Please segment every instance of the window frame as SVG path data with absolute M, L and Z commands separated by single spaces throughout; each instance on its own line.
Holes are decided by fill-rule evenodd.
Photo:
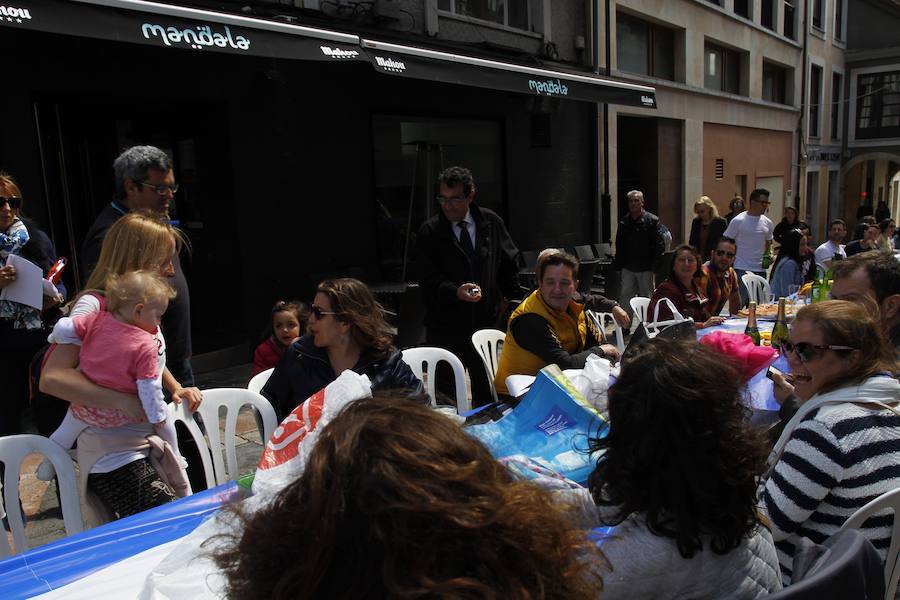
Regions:
M 810 61 L 808 100 L 807 121 L 807 136 L 810 138 L 821 138 L 822 130 L 822 106 L 824 94 L 824 76 L 825 70 L 824 65 Z M 815 103 L 813 94 L 814 90 L 814 73 L 818 73 L 818 85 L 816 91 Z
M 533 32 L 535 27 L 533 11 L 533 0 L 504 0 L 503 22 L 484 18 L 457 11 L 457 4 L 458 0 L 445 0 L 449 3 L 447 8 L 440 8 L 440 0 L 435 0 L 439 10 L 451 14 L 455 16 L 480 22 L 494 26 L 501 26 L 512 30 L 519 31 Z M 525 12 L 527 16 L 527 21 L 525 29 L 509 23 L 509 16 L 508 3 L 517 1 L 521 1 L 525 2 Z
M 616 50 L 617 70 L 624 72 L 671 81 L 676 81 L 677 72 L 676 57 L 676 30 L 639 17 L 631 13 L 617 10 L 615 15 L 616 21 Z M 620 43 L 619 29 L 620 21 L 631 21 L 645 27 L 647 34 L 645 42 L 646 57 L 645 72 L 638 72 L 623 68 L 620 58 L 620 51 L 623 47 Z M 671 44 L 670 53 L 672 57 L 671 74 L 660 74 L 657 69 L 656 52 L 659 32 L 664 32 L 671 36 Z
M 737 95 L 744 95 L 741 90 L 743 86 L 743 62 L 740 51 L 725 46 L 708 39 L 704 41 L 704 65 L 703 69 L 704 77 L 703 87 L 709 90 Z M 707 82 L 709 66 L 709 56 L 712 51 L 717 51 L 722 57 L 722 74 L 721 79 L 723 85 L 718 88 L 710 87 Z M 729 74 L 731 71 L 728 66 L 735 62 L 737 72 L 735 77 L 737 84 L 736 92 L 728 89 L 728 83 L 731 78 Z M 730 56 L 732 60 L 727 60 Z
M 766 101 L 784 105 L 791 105 L 788 101 L 790 97 L 788 88 L 789 82 L 789 67 L 777 63 L 769 60 L 763 59 L 762 64 L 762 83 L 761 98 Z M 781 98 L 778 100 L 775 93 L 772 98 L 766 98 L 765 92 L 766 88 L 766 80 L 767 68 L 775 70 L 779 72 L 781 76 Z
M 900 117 L 898 117 L 898 125 L 886 126 L 880 124 L 884 117 L 884 105 L 883 98 L 885 94 L 885 85 L 883 81 L 884 76 L 896 75 L 898 82 L 898 91 L 893 93 L 897 98 L 887 106 L 897 107 L 897 112 L 900 113 L 900 68 L 895 67 L 866 73 L 861 73 L 856 76 L 854 96 L 860 100 L 855 104 L 854 117 L 855 140 L 876 141 L 900 138 Z M 860 113 L 865 108 L 871 108 L 873 114 L 868 118 L 874 121 L 877 117 L 879 123 L 876 127 L 860 127 Z M 872 78 L 876 92 L 865 92 L 861 89 L 863 78 Z M 864 106 L 866 96 L 874 98 L 874 104 L 869 107 Z M 875 132 L 884 131 L 886 135 L 860 135 L 860 132 Z
M 844 136 L 843 127 L 843 110 L 844 106 L 843 97 L 843 90 L 845 83 L 845 75 L 844 71 L 832 66 L 831 88 L 830 117 L 831 128 L 829 133 L 832 141 L 838 141 L 842 140 Z M 837 99 L 834 98 L 835 90 L 835 78 L 839 79 Z

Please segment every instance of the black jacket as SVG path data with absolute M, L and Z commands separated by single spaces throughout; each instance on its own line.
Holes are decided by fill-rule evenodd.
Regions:
M 475 248 L 480 264 L 480 273 L 476 276 L 475 270 L 452 230 L 452 225 L 440 211 L 421 226 L 417 238 L 417 263 L 418 277 L 426 307 L 425 327 L 449 330 L 457 330 L 469 335 L 477 329 L 495 326 L 502 298 L 521 298 L 524 294 L 518 283 L 517 249 L 500 217 L 491 210 L 478 207 L 474 202 L 468 207 L 476 225 Z M 477 283 L 481 289 L 482 301 L 475 303 L 463 302 L 457 298 L 457 288 L 467 281 Z
M 725 219 L 720 217 L 715 218 L 708 224 L 708 232 L 706 246 L 700 249 L 699 245 L 702 221 L 699 217 L 693 218 L 689 240 L 689 244 L 695 247 L 700 253 L 703 261 L 709 260 L 711 251 L 715 249 L 720 239 L 727 227 L 727 223 Z
M 786 219 L 782 219 L 775 227 L 773 233 L 773 239 L 776 243 L 781 244 L 783 243 L 783 237 L 790 231 L 798 228 L 799 221 L 792 224 L 788 223 Z
M 308 398 L 334 381 L 337 377 L 328 359 L 326 349 L 315 347 L 312 334 L 305 334 L 287 349 L 261 392 L 275 408 L 279 422 L 294 409 Z M 410 396 L 418 396 L 427 401 L 421 382 L 402 359 L 400 350 L 392 349 L 385 358 L 377 358 L 364 353 L 353 368 L 354 372 L 368 376 L 373 391 L 392 389 L 411 390 Z
M 614 259 L 614 265 L 616 269 L 624 268 L 634 272 L 651 271 L 655 269 L 665 250 L 665 243 L 659 225 L 659 220 L 656 215 L 645 211 L 641 217 L 633 220 L 628 213 L 619 221 L 616 237 L 616 251 Z

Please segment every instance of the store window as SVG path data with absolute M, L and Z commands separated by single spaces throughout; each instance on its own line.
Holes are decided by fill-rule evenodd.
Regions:
M 617 13 L 616 33 L 617 47 L 617 62 L 619 70 L 671 80 L 675 80 L 675 66 L 674 62 L 675 48 L 675 40 L 674 31 L 623 13 Z
M 788 104 L 787 88 L 788 82 L 788 69 L 767 61 L 763 61 L 763 79 L 762 98 L 765 100 L 782 104 Z
M 887 72 L 859 75 L 857 85 L 856 137 L 860 139 L 900 138 L 900 71 Z
M 741 93 L 741 56 L 739 52 L 707 42 L 705 48 L 704 88 L 736 94 Z
M 810 137 L 820 137 L 820 132 L 821 105 L 822 103 L 822 80 L 823 68 L 818 65 L 812 64 L 810 71 L 809 110 L 809 124 L 808 131 Z
M 531 30 L 530 8 L 531 0 L 438 0 L 438 9 L 495 23 L 522 30 Z

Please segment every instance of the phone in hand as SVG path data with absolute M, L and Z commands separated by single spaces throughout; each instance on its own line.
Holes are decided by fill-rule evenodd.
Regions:
M 778 369 L 773 366 L 770 366 L 767 371 L 766 375 L 769 379 L 773 379 L 773 373 L 779 375 L 783 378 L 785 377 L 784 373 L 782 372 Z

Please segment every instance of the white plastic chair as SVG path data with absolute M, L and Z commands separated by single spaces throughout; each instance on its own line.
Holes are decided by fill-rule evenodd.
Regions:
M 611 313 L 602 312 L 598 313 L 588 310 L 584 312 L 588 318 L 592 320 L 594 324 L 605 337 L 607 321 L 611 321 L 614 327 L 615 335 L 615 344 L 620 353 L 624 352 L 625 348 L 624 335 L 622 328 Z
M 636 296 L 631 298 L 629 302 L 634 314 L 635 326 L 641 322 L 646 322 L 647 318 L 647 312 L 650 302 L 650 298 L 644 297 Z
M 467 396 L 464 366 L 457 356 L 445 349 L 433 347 L 417 347 L 402 350 L 402 359 L 408 364 L 415 375 L 425 384 L 426 390 L 430 397 L 433 405 L 436 401 L 436 379 L 435 374 L 437 365 L 441 362 L 449 363 L 454 375 L 454 383 L 456 391 L 456 398 L 457 414 L 463 414 L 471 409 L 471 404 Z
M 753 273 L 747 272 L 741 276 L 743 282 L 748 291 L 749 300 L 755 302 L 759 305 L 769 303 L 771 295 L 771 288 L 769 282 L 764 278 Z
M 217 483 L 221 484 L 240 476 L 235 441 L 238 415 L 241 407 L 248 406 L 257 410 L 262 419 L 263 429 L 260 433 L 263 444 L 260 453 L 278 424 L 274 409 L 267 399 L 254 391 L 238 388 L 218 388 L 202 391 L 203 401 L 198 410 L 204 422 L 212 455 L 212 461 Z M 221 408 L 225 411 L 224 435 L 219 429 Z M 223 448 L 224 446 L 225 461 L 223 462 Z
M 885 600 L 893 600 L 900 581 L 900 487 L 882 495 L 866 504 L 849 517 L 840 530 L 853 529 L 859 529 L 867 519 L 879 513 L 884 513 L 893 510 L 893 524 L 890 544 L 886 555 L 887 559 L 884 572 L 885 584 Z
M 20 434 L 0 437 L 0 461 L 4 466 L 4 478 L 6 484 L 3 489 L 3 501 L 17 552 L 23 552 L 30 547 L 25 531 L 25 524 L 20 511 L 19 496 L 19 482 L 22 461 L 28 454 L 40 454 L 46 457 L 53 465 L 60 494 L 63 518 L 67 535 L 72 535 L 83 531 L 83 523 L 75 471 L 72 459 L 63 448 L 46 437 L 30 434 Z M 0 557 L 7 556 L 11 553 L 5 533 L 0 530 Z
M 252 377 L 247 386 L 248 390 L 258 393 L 260 393 L 274 370 L 274 368 L 270 368 L 259 373 Z
M 178 403 L 172 402 L 167 405 L 168 416 L 175 422 L 179 422 L 183 423 L 197 446 L 204 472 L 207 488 L 211 488 L 217 486 L 217 479 L 211 458 L 208 444 L 203 432 L 200 428 L 194 417 L 193 413 L 189 413 L 185 403 Z
M 499 364 L 500 355 L 505 337 L 505 333 L 499 330 L 493 329 L 482 329 L 473 333 L 472 338 L 472 342 L 482 359 L 487 374 L 493 400 L 496 402 L 498 400 L 494 384 L 494 380 Z

